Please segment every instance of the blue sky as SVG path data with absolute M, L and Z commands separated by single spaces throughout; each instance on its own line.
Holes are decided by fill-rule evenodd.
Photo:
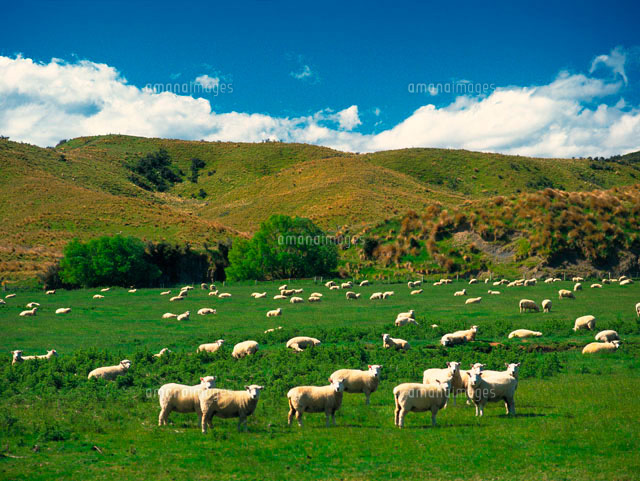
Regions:
M 139 131 L 105 112 L 100 122 L 89 114 L 104 107 L 102 101 L 92 96 L 83 119 L 71 118 L 68 136 L 100 133 L 108 119 L 115 130 L 150 135 L 255 141 L 259 136 L 320 143 L 350 150 L 375 150 L 416 145 L 469 148 L 541 155 L 596 154 L 597 144 L 581 141 L 577 126 L 588 132 L 586 118 L 563 119 L 569 139 L 546 151 L 542 143 L 558 120 L 549 111 L 538 126 L 539 111 L 530 112 L 535 128 L 507 132 L 509 139 L 482 143 L 482 130 L 474 136 L 426 135 L 444 122 L 450 128 L 471 130 L 487 116 L 510 123 L 482 103 L 495 91 L 549 86 L 563 75 L 584 87 L 584 82 L 604 82 L 597 93 L 574 98 L 569 102 L 597 114 L 599 105 L 609 106 L 607 131 L 599 139 L 602 153 L 639 148 L 630 137 L 636 133 L 635 117 L 640 100 L 640 84 L 638 20 L 640 7 L 636 2 L 523 3 L 519 2 L 456 2 L 325 2 L 317 3 L 264 1 L 179 3 L 175 2 L 16 2 L 3 6 L 6 20 L 0 33 L 0 57 L 31 59 L 35 65 L 48 65 L 54 57 L 59 64 L 76 65 L 82 61 L 105 65 L 117 72 L 118 82 L 139 88 L 160 83 L 189 83 L 198 78 L 229 86 L 225 93 L 179 93 L 206 99 L 213 114 L 245 113 L 246 118 L 215 117 L 191 127 L 176 125 L 167 131 L 149 126 Z M 24 82 L 0 88 L 0 107 L 5 107 L 4 124 L 0 112 L 0 129 L 18 139 L 42 143 L 65 131 L 47 124 L 44 118 L 61 114 L 50 109 L 63 103 L 49 100 L 38 121 L 15 117 L 43 105 L 43 99 L 34 99 L 43 88 L 33 85 L 36 92 L 24 92 Z M 412 84 L 445 84 L 453 82 L 468 82 L 491 89 L 465 96 L 464 105 L 454 103 L 459 95 L 430 91 L 410 92 Z M 623 142 L 612 131 L 627 114 L 635 119 Z M 188 107 L 179 98 L 174 108 L 188 118 L 204 114 L 199 107 Z M 448 111 L 473 108 L 485 111 L 471 120 L 459 115 L 452 119 Z M 612 65 L 616 55 L 622 59 L 622 73 Z M 412 118 L 412 127 L 391 135 Z M 562 94 L 564 105 L 550 111 L 570 110 Z M 438 117 L 424 111 L 431 104 Z M 42 82 L 54 82 L 48 74 Z M 531 107 L 520 105 L 527 115 Z M 148 116 L 161 115 L 156 108 Z M 493 99 L 503 105 L 505 97 Z M 111 97 L 103 103 L 114 105 Z

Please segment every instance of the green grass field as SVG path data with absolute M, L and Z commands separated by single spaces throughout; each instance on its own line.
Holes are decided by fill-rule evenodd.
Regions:
M 378 285 L 353 289 L 363 295 L 359 301 L 346 301 L 343 290 L 333 291 L 307 280 L 289 284 L 304 288 L 305 299 L 313 290 L 324 294 L 323 303 L 294 305 L 272 299 L 280 283 L 217 285 L 234 297 L 219 300 L 196 287 L 183 302 L 173 303 L 157 289 L 144 289 L 132 294 L 118 287 L 104 294 L 106 299 L 91 299 L 98 290 L 59 291 L 51 297 L 35 291 L 19 291 L 0 311 L 0 479 L 224 479 L 407 479 L 414 477 L 444 479 L 637 479 L 640 466 L 640 402 L 637 389 L 640 378 L 640 323 L 633 308 L 640 299 L 640 287 L 612 285 L 576 293 L 576 300 L 557 300 L 557 289 L 572 287 L 569 282 L 523 288 L 499 287 L 501 296 L 488 296 L 486 284 L 467 286 L 461 282 L 435 288 L 428 283 L 422 296 L 410 296 L 406 284 Z M 477 360 L 496 370 L 508 361 L 522 362 L 514 419 L 505 416 L 503 404 L 490 404 L 480 420 L 462 398 L 438 414 L 438 427 L 432 429 L 428 414 L 409 413 L 404 431 L 393 427 L 393 387 L 402 382 L 421 380 L 423 369 L 443 366 L 447 360 L 460 360 L 464 367 Z M 203 437 L 194 414 L 171 414 L 169 426 L 157 427 L 158 401 L 153 392 L 167 381 L 194 384 L 202 375 L 217 375 L 218 387 L 238 389 L 249 383 L 266 385 L 246 433 L 237 433 L 235 420 L 213 419 L 214 428 Z M 324 415 L 305 415 L 305 428 L 287 427 L 287 390 L 295 385 L 324 384 L 333 370 L 344 367 L 364 368 L 373 362 L 384 365 L 381 383 L 369 406 L 364 406 L 364 396 L 346 394 L 334 428 L 324 428 Z M 594 332 L 572 332 L 574 318 L 587 313 L 597 316 L 597 329 L 616 328 L 624 342 L 616 353 L 586 357 L 579 352 L 593 338 Z M 96 366 L 114 364 L 125 357 L 134 361 L 129 373 L 114 382 L 88 381 L 85 375 Z M 437 344 L 443 333 L 478 324 L 478 341 L 446 350 Z M 287 339 L 300 333 L 322 339 L 323 345 L 296 355 L 283 346 Z M 53 348 L 57 349 L 59 358 L 11 366 L 9 350 L 22 349 L 27 356 Z M 552 313 L 519 313 L 517 305 L 520 298 L 553 299 Z M 233 343 L 254 338 L 262 346 L 255 356 L 240 360 L 230 358 Z M 381 333 L 407 339 L 413 347 L 407 354 L 382 350 Z M 540 329 L 546 336 L 530 341 L 508 340 L 506 335 L 515 328 Z M 419 326 L 393 327 L 396 313 L 415 308 Z M 194 353 L 199 344 L 225 338 L 225 347 L 215 354 Z M 470 296 L 483 296 L 482 304 L 464 306 L 464 299 L 452 294 L 465 286 Z M 161 320 L 163 312 L 192 312 L 190 321 Z M 18 317 L 31 301 L 42 303 L 36 317 Z M 372 291 L 396 291 L 389 300 L 369 301 Z M 218 315 L 201 317 L 195 314 L 200 307 L 216 307 Z M 150 355 L 165 346 L 174 352 L 161 360 Z M 266 319 L 265 312 L 282 306 L 283 317 Z M 57 307 L 73 307 L 69 316 L 55 316 Z M 249 293 L 267 291 L 267 299 L 253 300 Z M 263 330 L 281 325 L 284 329 L 267 335 Z

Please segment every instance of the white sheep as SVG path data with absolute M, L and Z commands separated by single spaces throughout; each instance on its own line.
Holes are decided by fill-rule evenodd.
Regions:
M 21 350 L 15 350 L 11 352 L 12 354 L 12 365 L 23 362 L 22 352 L 24 352 Z
M 322 293 L 314 292 L 312 293 L 311 293 L 310 297 L 317 297 L 322 298 L 323 296 L 323 294 Z
M 209 286 L 209 290 L 212 291 L 216 290 L 216 288 L 215 284 L 210 284 Z
M 173 383 L 164 384 L 158 391 L 159 403 L 161 408 L 158 419 L 158 426 L 166 425 L 168 422 L 168 417 L 172 411 L 183 413 L 195 412 L 200 422 L 202 419 L 202 412 L 200 406 L 199 394 L 205 390 L 214 388 L 216 383 L 216 376 L 200 377 L 200 383 L 192 386 L 188 385 Z
M 598 283 L 594 283 L 590 285 L 590 288 L 594 289 L 597 288 L 602 288 L 602 284 Z
M 304 336 L 297 336 L 292 338 L 286 343 L 286 347 L 292 349 L 297 352 L 301 352 L 307 348 L 317 346 L 321 344 L 321 341 L 315 338 Z
M 291 304 L 302 303 L 304 302 L 304 300 L 303 298 L 294 296 L 295 297 L 291 297 L 289 301 Z
M 240 359 L 250 355 L 254 355 L 257 351 L 259 346 L 257 342 L 252 340 L 248 340 L 239 343 L 234 346 L 232 353 L 232 357 L 236 359 Z
M 218 290 L 213 290 L 208 293 L 208 296 L 218 296 L 219 292 Z
M 518 329 L 513 331 L 508 335 L 508 339 L 517 338 L 540 337 L 544 334 L 538 331 L 534 331 L 526 329 Z
M 635 305 L 635 309 L 636 311 L 637 317 L 640 317 L 640 302 Z
M 629 285 L 633 284 L 633 280 L 629 279 L 625 279 L 619 282 L 620 287 L 621 286 Z
M 164 347 L 166 348 L 162 348 L 158 353 L 153 355 L 153 357 L 157 357 L 158 358 L 163 356 L 172 352 L 168 348 Z
M 221 348 L 225 341 L 222 339 L 218 339 L 218 340 L 212 343 L 205 343 L 198 346 L 197 352 L 204 352 L 215 353 Z
M 260 393 L 265 387 L 258 385 L 247 385 L 244 391 L 235 391 L 220 389 L 214 389 L 204 390 L 199 394 L 200 406 L 202 413 L 201 429 L 204 435 L 207 431 L 207 425 L 209 425 L 213 416 L 219 417 L 224 419 L 238 417 L 238 432 L 243 424 L 246 432 L 247 430 L 247 417 L 251 415 L 256 409 Z
M 362 287 L 370 285 L 370 282 L 368 280 L 364 280 L 359 283 L 360 288 L 361 287 Z
M 465 304 L 473 304 L 480 303 L 482 299 L 482 297 L 477 297 L 473 298 L 468 298 L 465 302 Z
M 96 294 L 93 297 L 93 299 L 103 299 L 105 296 L 104 295 Z
M 0 299 L 0 305 L 6 305 L 6 301 L 4 299 Z
M 604 330 L 595 335 L 595 340 L 597 341 L 606 342 L 610 342 L 616 340 L 620 340 L 620 338 L 618 334 L 615 330 Z
M 178 317 L 178 315 L 170 312 L 166 312 L 168 313 L 164 313 L 162 316 L 163 319 L 176 318 Z
M 58 308 L 57 310 L 56 308 L 55 314 L 67 314 L 71 312 L 71 308 Z
M 466 330 L 455 331 L 455 332 L 446 334 L 442 337 L 440 342 L 442 346 L 446 347 L 464 343 L 474 341 L 478 330 L 478 326 L 474 325 L 470 329 Z
M 343 379 L 344 385 L 344 392 L 351 393 L 364 393 L 366 398 L 366 404 L 370 405 L 370 395 L 377 390 L 379 383 L 382 365 L 368 365 L 368 371 L 353 369 L 340 369 L 333 372 L 329 378 L 330 383 L 334 379 Z
M 467 293 L 466 289 L 461 289 L 463 290 L 457 291 L 454 294 L 454 296 L 466 296 L 467 294 Z
M 169 291 L 164 291 L 160 293 L 161 296 L 168 295 L 171 293 L 171 290 L 167 290 Z
M 218 293 L 218 298 L 222 299 L 225 298 L 231 298 L 232 296 L 232 294 L 228 293 L 220 293 L 219 295 Z
M 351 281 L 343 283 L 342 283 L 340 287 L 343 289 L 349 289 L 353 287 L 353 285 Z
M 14 293 L 12 293 L 7 295 L 6 294 L 5 299 L 8 299 L 16 297 L 16 294 Z
M 574 293 L 575 292 L 583 290 L 582 289 L 582 284 L 580 283 L 576 283 L 573 288 Z
M 583 282 L 584 280 L 584 278 L 577 276 L 573 277 L 572 278 L 572 282 Z
M 606 278 L 603 278 L 601 281 L 601 282 L 603 285 L 606 284 L 610 284 L 611 282 L 611 280 Z
M 136 293 L 137 291 L 137 289 L 133 288 L 131 289 L 129 289 L 128 292 L 131 293 Z
M 103 288 L 99 291 L 103 292 L 107 292 L 111 289 L 108 287 L 104 288 Z
M 299 289 L 294 289 L 294 294 L 300 294 L 304 292 L 304 289 L 302 288 L 297 288 Z
M 285 290 L 288 288 L 288 285 L 286 284 L 279 286 L 278 290 L 280 291 Z
M 199 315 L 203 315 L 216 314 L 216 309 L 208 308 L 202 308 L 197 311 L 198 316 Z
M 467 393 L 468 398 L 472 400 L 476 408 L 476 416 L 483 416 L 484 406 L 489 402 L 495 402 L 504 401 L 506 409 L 507 415 L 515 415 L 515 400 L 514 398 L 518 383 L 517 372 L 515 377 L 508 374 L 492 375 L 488 375 L 483 371 L 476 371 L 472 370 L 469 374 Z
M 176 319 L 179 321 L 188 320 L 190 319 L 190 311 L 185 311 L 185 312 L 179 315 L 178 315 Z
M 331 290 L 339 290 L 340 288 L 340 286 L 336 285 L 334 285 L 328 288 Z
M 535 286 L 537 283 L 537 279 L 533 278 L 531 279 L 525 280 L 524 285 L 525 286 Z
M 283 289 L 285 290 L 280 290 L 280 294 L 287 297 L 291 296 L 295 293 L 294 289 Z
M 423 384 L 431 384 L 437 382 L 444 383 L 451 379 L 451 388 L 454 392 L 467 388 L 463 385 L 460 373 L 460 363 L 453 361 L 451 362 L 447 362 L 447 368 L 432 368 L 428 369 L 423 372 Z M 455 393 L 454 395 L 454 406 L 455 404 Z M 446 408 L 445 404 L 444 408 Z
M 471 280 L 470 278 L 469 285 L 470 285 L 478 283 L 478 279 L 474 278 L 472 278 Z
M 558 291 L 559 297 L 559 299 L 567 298 L 570 299 L 575 299 L 573 292 L 565 289 L 561 289 Z
M 184 296 L 178 295 L 180 296 L 175 296 L 170 298 L 170 302 L 182 301 L 186 298 Z
M 47 290 L 45 293 L 45 295 L 54 295 L 56 292 L 56 290 Z
M 501 293 L 500 291 L 494 290 L 489 290 L 487 291 L 489 295 L 500 295 Z
M 287 299 L 287 296 L 286 296 L 279 294 L 280 295 L 276 295 L 272 298 L 275 300 L 282 300 Z
M 584 329 L 593 330 L 596 324 L 596 318 L 592 315 L 586 315 L 584 316 L 578 317 L 575 321 L 573 329 L 574 332 L 578 330 Z
M 592 354 L 602 352 L 613 352 L 617 350 L 620 345 L 620 341 L 615 340 L 610 342 L 594 342 L 587 345 L 582 349 L 582 354 Z
M 406 351 L 410 348 L 410 344 L 405 340 L 397 338 L 393 338 L 388 334 L 384 333 L 383 335 L 383 348 L 387 349 L 389 348 L 393 348 L 397 350 L 401 350 Z
M 54 349 L 46 351 L 48 352 L 44 355 L 36 355 L 26 356 L 22 355 L 22 351 L 12 351 L 13 357 L 12 364 L 25 361 L 34 360 L 47 360 L 57 356 L 57 351 Z M 20 353 L 17 355 L 16 357 L 16 353 Z
M 267 294 L 266 291 L 261 293 L 255 292 L 250 295 L 255 299 L 265 298 Z
M 315 296 L 312 296 L 308 298 L 308 302 L 321 302 L 323 298 Z
M 202 290 L 208 290 L 208 285 L 205 283 L 201 283 L 201 285 L 200 286 Z
M 131 361 L 126 359 L 121 361 L 118 365 L 114 366 L 110 366 L 100 367 L 93 370 L 88 374 L 88 379 L 97 378 L 101 378 L 107 380 L 113 380 L 118 376 L 126 374 L 131 365 Z
M 395 321 L 395 326 L 399 327 L 404 326 L 408 324 L 412 324 L 419 325 L 419 323 L 413 318 L 403 317 L 401 318 L 397 318 Z
M 281 316 L 282 314 L 282 309 L 280 308 L 277 309 L 268 311 L 266 314 L 266 317 L 272 317 Z
M 546 283 L 544 284 L 549 284 L 554 282 L 554 279 L 552 278 L 547 278 L 544 282 Z
M 29 302 L 26 306 L 26 308 L 31 309 L 34 307 L 40 307 L 40 304 L 36 302 Z
M 330 288 L 336 285 L 337 284 L 333 281 L 329 281 L 324 284 L 326 286 L 324 287 Z
M 386 299 L 394 295 L 394 291 L 385 291 L 384 293 L 383 291 L 382 298 L 385 299 Z
M 414 283 L 412 281 L 408 281 L 407 285 L 409 289 L 413 289 L 414 287 Z
M 549 299 L 544 299 L 541 304 L 543 309 L 543 312 L 550 312 L 552 307 L 552 301 Z
M 447 403 L 451 386 L 451 381 L 450 379 L 443 383 L 437 379 L 434 383 L 427 384 L 411 383 L 404 383 L 397 386 L 393 389 L 393 393 L 395 402 L 394 421 L 396 426 L 400 428 L 404 428 L 404 418 L 408 412 L 422 412 L 431 411 L 431 416 L 432 426 L 436 426 L 436 416 L 439 410 L 444 408 Z
M 352 291 L 348 291 L 345 295 L 346 299 L 355 299 L 353 300 L 359 299 L 361 295 L 360 293 L 356 293 Z
M 381 292 L 376 292 L 372 294 L 371 293 L 370 300 L 375 300 L 384 298 L 383 297 L 383 293 Z
M 29 310 L 25 310 L 20 312 L 19 316 L 23 317 L 28 316 L 35 316 L 37 311 L 38 307 L 33 307 L 33 308 Z
M 304 413 L 319 413 L 324 412 L 326 417 L 326 426 L 329 427 L 329 420 L 331 416 L 335 427 L 335 413 L 341 406 L 343 397 L 344 383 L 341 378 L 331 380 L 331 384 L 324 386 L 301 386 L 295 387 L 288 391 L 287 396 L 290 409 L 288 415 L 288 423 L 290 426 L 294 416 L 295 416 L 299 426 L 303 425 L 302 418 Z
M 412 309 L 406 312 L 402 312 L 397 315 L 396 319 L 405 318 L 415 318 L 415 311 Z
M 422 293 L 423 293 L 423 289 L 422 288 L 420 289 L 412 290 L 410 293 L 410 295 L 418 295 Z
M 528 299 L 521 299 L 519 302 L 519 309 L 520 313 L 531 311 L 539 312 L 539 308 L 535 301 Z

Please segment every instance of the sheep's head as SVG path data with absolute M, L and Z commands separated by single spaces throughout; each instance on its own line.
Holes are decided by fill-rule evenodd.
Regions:
M 471 371 L 469 375 L 469 385 L 473 387 L 474 388 L 478 387 L 481 383 L 482 379 L 481 376 L 481 372 L 475 371 Z
M 124 359 L 126 360 L 122 360 L 120 363 L 121 366 L 128 370 L 130 367 L 132 363 L 130 360 Z
M 220 346 L 222 346 L 224 344 L 225 340 L 221 339 L 218 340 L 214 342 Z
M 201 385 L 205 386 L 206 389 L 211 389 L 215 387 L 217 378 L 215 377 L 217 376 L 206 376 L 200 378 L 201 384 Z
M 517 377 L 518 375 L 520 363 L 504 363 L 507 367 L 507 373 L 513 377 Z
M 478 326 L 476 325 L 474 325 L 469 329 L 475 333 L 477 333 L 478 329 Z
M 344 391 L 344 382 L 343 378 L 334 379 L 330 378 L 329 377 L 329 381 L 333 387 L 335 393 Z
M 383 339 L 383 342 L 387 342 L 390 338 L 390 335 L 385 333 L 385 334 L 382 335 Z
M 612 341 L 612 343 L 615 347 L 617 349 L 620 347 L 621 343 L 619 340 L 616 340 Z
M 452 377 L 456 375 L 459 372 L 460 368 L 460 363 L 458 362 L 452 361 L 454 362 L 447 362 L 447 365 L 449 369 L 449 371 Z
M 374 377 L 379 377 L 380 373 L 381 373 L 382 365 L 369 365 L 368 367 L 369 371 L 373 376 Z
M 476 372 L 480 372 L 484 369 L 485 365 L 481 363 L 475 363 L 471 365 L 471 371 Z
M 23 351 L 21 350 L 16 350 L 12 351 L 13 360 L 21 359 Z
M 57 351 L 54 349 L 50 350 L 47 351 L 47 356 L 57 356 Z
M 264 390 L 264 386 L 256 385 L 248 385 L 244 387 L 249 394 L 250 399 L 258 399 L 261 391 L 263 388 Z
M 449 346 L 451 343 L 451 339 L 449 335 L 444 335 L 441 339 L 440 343 L 441 343 L 442 346 Z

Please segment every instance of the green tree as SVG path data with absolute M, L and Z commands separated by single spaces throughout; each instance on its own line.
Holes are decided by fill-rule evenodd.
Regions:
M 251 240 L 236 239 L 229 253 L 229 267 L 226 272 L 230 280 L 256 279 L 260 280 L 309 277 L 316 275 L 324 275 L 331 272 L 337 267 L 338 253 L 335 243 L 318 227 L 310 219 L 281 215 L 274 215 L 264 222 Z

